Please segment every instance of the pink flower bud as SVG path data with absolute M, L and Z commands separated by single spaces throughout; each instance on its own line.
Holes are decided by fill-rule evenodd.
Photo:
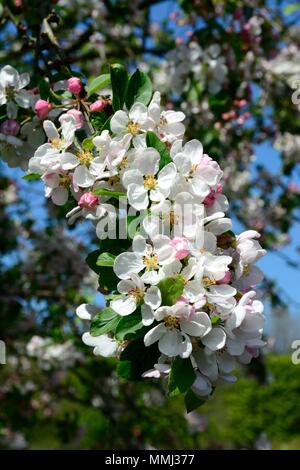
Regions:
M 229 284 L 231 282 L 232 276 L 231 272 L 229 271 L 227 271 L 222 279 L 218 280 L 217 283 L 218 284 Z
M 83 115 L 81 111 L 74 109 L 70 109 L 72 110 L 66 111 L 68 112 L 64 114 L 71 115 L 75 118 L 76 122 L 76 128 L 79 129 L 83 127 L 84 123 L 84 119 Z
M 222 184 L 220 183 L 218 183 L 216 189 L 212 190 L 211 191 L 206 197 L 203 202 L 205 206 L 209 207 L 213 205 L 214 201 L 215 201 L 216 195 L 222 192 Z
M 175 239 L 170 240 L 170 245 L 174 247 L 176 252 L 176 256 L 175 254 L 176 259 L 180 260 L 186 257 L 189 253 L 190 252 L 188 242 L 185 238 L 177 237 L 173 238 Z
M 105 102 L 102 100 L 98 100 L 96 101 L 90 105 L 90 111 L 95 112 L 101 112 L 105 107 Z
M 47 101 L 40 99 L 36 102 L 34 109 L 37 115 L 40 119 L 43 119 L 47 117 L 50 109 L 51 109 L 51 106 Z
M 90 191 L 85 193 L 80 197 L 78 204 L 81 208 L 92 209 L 99 203 L 99 197 L 96 196 L 91 192 Z
M 6 135 L 16 136 L 19 133 L 20 127 L 19 123 L 14 119 L 8 119 L 1 124 L 0 128 L 0 132 Z
M 69 90 L 72 94 L 77 95 L 81 92 L 83 86 L 82 85 L 81 80 L 77 77 L 73 77 L 67 80 L 67 84 L 68 92 Z

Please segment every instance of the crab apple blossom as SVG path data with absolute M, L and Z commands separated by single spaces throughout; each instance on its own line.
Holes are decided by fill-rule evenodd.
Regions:
M 31 105 L 33 95 L 28 91 L 23 89 L 28 85 L 30 81 L 30 75 L 26 73 L 20 75 L 12 66 L 6 64 L 0 71 L 0 105 L 6 104 L 7 115 L 9 119 L 15 119 L 17 115 L 17 105 L 23 108 L 29 108 Z
M 228 208 L 228 201 L 223 193 L 222 170 L 213 158 L 204 153 L 202 143 L 195 139 L 185 142 L 184 114 L 180 111 L 162 109 L 159 91 L 153 94 L 149 78 L 140 71 L 138 81 L 133 73 L 122 98 L 118 95 L 117 82 L 112 80 L 112 97 L 105 101 L 88 97 L 80 101 L 79 96 L 83 89 L 82 81 L 75 76 L 68 80 L 67 87 L 75 99 L 62 94 L 61 105 L 45 114 L 52 101 L 37 100 L 35 110 L 37 114 L 29 124 L 43 128 L 47 142 L 35 141 L 28 170 L 40 176 L 45 188 L 45 194 L 55 205 L 71 205 L 66 215 L 70 224 L 79 219 L 86 219 L 93 225 L 101 247 L 89 255 L 87 261 L 99 276 L 101 290 L 105 299 L 105 308 L 100 309 L 93 305 L 83 304 L 77 310 L 78 318 L 90 321 L 90 332 L 83 333 L 82 342 L 92 347 L 95 355 L 117 357 L 121 361 L 119 372 L 125 378 L 136 370 L 137 361 L 140 377 L 156 378 L 169 376 L 171 385 L 177 368 L 184 361 L 183 373 L 190 386 L 190 392 L 208 399 L 217 385 L 235 380 L 231 374 L 237 362 L 248 363 L 262 346 L 263 307 L 252 287 L 262 281 L 262 272 L 253 264 L 266 254 L 258 241 L 259 233 L 250 229 L 237 236 L 232 233 L 232 220 L 224 215 Z M 22 145 L 17 121 L 10 118 L 1 123 L 0 143 L 2 147 Z M 207 52 L 192 51 L 201 55 L 215 72 L 225 66 L 219 58 L 220 51 L 212 45 Z M 16 96 L 22 84 L 15 78 Z M 141 358 L 151 356 L 145 367 Z M 53 88 L 64 89 L 62 85 L 54 84 Z M 120 229 L 125 225 L 125 237 Z M 216 86 L 220 83 L 215 76 Z

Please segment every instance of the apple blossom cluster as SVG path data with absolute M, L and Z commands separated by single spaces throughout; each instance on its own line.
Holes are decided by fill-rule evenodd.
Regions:
M 255 264 L 265 253 L 258 241 L 259 233 L 250 229 L 237 236 L 232 231 L 232 221 L 225 216 L 229 203 L 222 191 L 222 171 L 216 161 L 206 154 L 199 140 L 184 141 L 184 113 L 163 109 L 159 92 L 152 92 L 151 82 L 147 75 L 138 70 L 129 77 L 123 66 L 111 65 L 110 74 L 100 76 L 86 88 L 79 77 L 71 77 L 59 87 L 67 91 L 50 93 L 48 99 L 35 100 L 33 121 L 37 119 L 42 123 L 46 142 L 38 145 L 29 161 L 28 179 L 42 178 L 45 188 L 45 195 L 57 205 L 69 205 L 68 218 L 71 224 L 78 218 L 91 219 L 100 242 L 100 248 L 88 256 L 87 263 L 98 273 L 101 292 L 105 295 L 106 307 L 101 310 L 96 305 L 84 304 L 77 308 L 78 317 L 90 321 L 90 331 L 83 334 L 83 343 L 93 347 L 95 355 L 119 357 L 118 372 L 121 377 L 138 381 L 142 377 L 167 377 L 171 394 L 184 393 L 187 409 L 193 409 L 204 399 L 209 398 L 217 384 L 235 379 L 232 373 L 238 363 L 249 363 L 263 345 L 262 336 L 264 320 L 263 307 L 254 290 L 264 277 Z M 6 74 L 6 84 L 1 89 L 2 103 L 7 103 L 9 120 L 16 118 L 15 103 L 26 106 L 19 96 L 23 89 L 24 80 L 9 82 Z M 126 237 L 118 237 L 115 230 L 125 221 Z M 6 121 L 0 127 L 6 136 L 11 124 Z

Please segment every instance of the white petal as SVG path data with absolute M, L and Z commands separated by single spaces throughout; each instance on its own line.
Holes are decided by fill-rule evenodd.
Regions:
M 59 134 L 55 126 L 52 121 L 48 120 L 45 120 L 43 123 L 43 127 L 48 138 L 51 140 L 59 138 Z
M 215 351 L 221 349 L 225 346 L 226 340 L 226 335 L 223 329 L 218 327 L 214 327 L 210 332 L 201 339 L 202 343 L 210 349 L 210 350 Z
M 61 164 L 62 169 L 67 170 L 75 168 L 80 162 L 78 158 L 73 154 L 68 152 L 63 152 L 65 153 L 62 153 L 60 158 Z
M 144 338 L 144 342 L 145 346 L 149 346 L 157 341 L 165 334 L 166 330 L 164 323 L 160 323 L 160 324 L 156 326 L 147 332 Z
M 90 174 L 89 170 L 86 166 L 82 165 L 78 166 L 77 166 L 74 172 L 74 180 L 77 185 L 81 187 L 86 188 L 92 186 L 95 180 L 95 178 Z
M 69 193 L 68 194 L 68 189 L 63 187 L 58 187 L 52 190 L 51 196 L 52 202 L 56 205 L 61 206 L 65 204 L 67 202 Z
M 127 130 L 127 126 L 129 121 L 127 113 L 121 110 L 118 110 L 113 116 L 110 122 L 110 127 L 112 132 L 116 134 L 122 133 Z
M 152 287 L 148 288 L 144 297 L 144 302 L 155 310 L 156 309 L 161 305 L 161 293 L 159 288 L 155 286 L 150 286 Z
M 139 273 L 144 267 L 143 260 L 139 258 L 133 253 L 122 253 L 115 258 L 114 267 L 114 271 L 117 276 L 121 279 L 126 279 L 130 278 L 130 272 Z
M 146 209 L 148 207 L 149 203 L 148 193 L 147 191 L 144 187 L 137 184 L 131 184 L 128 186 L 127 193 L 129 203 L 133 206 L 131 207 L 133 207 L 138 210 Z
M 148 326 L 152 324 L 155 318 L 154 317 L 153 312 L 150 306 L 145 304 L 144 303 L 141 307 L 142 320 L 143 324 L 143 325 Z
M 100 308 L 95 306 L 96 305 L 88 304 L 82 304 L 76 309 L 76 313 L 79 318 L 87 320 L 91 320 L 93 315 L 94 315 L 100 311 L 101 310 Z
M 132 297 L 128 296 L 129 297 L 123 297 L 112 300 L 110 304 L 111 308 L 116 311 L 119 315 L 124 316 L 126 316 L 130 314 L 135 311 L 137 306 L 136 302 Z

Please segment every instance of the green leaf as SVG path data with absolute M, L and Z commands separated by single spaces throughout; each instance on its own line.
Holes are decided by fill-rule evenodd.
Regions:
M 125 348 L 120 357 L 120 361 L 118 365 L 117 371 L 120 377 L 122 377 L 126 379 L 135 381 L 142 380 L 142 374 L 146 371 L 152 368 L 157 361 L 160 354 L 156 343 L 146 348 L 144 344 L 143 338 L 139 338 L 134 340 Z
M 172 396 L 182 393 L 186 392 L 193 384 L 196 378 L 196 375 L 190 359 L 183 359 L 177 356 L 172 365 L 170 374 L 169 379 L 169 394 Z
M 92 320 L 91 323 L 90 334 L 93 336 L 98 336 L 115 330 L 121 318 L 112 308 L 108 307 L 99 312 Z
M 162 305 L 170 306 L 175 304 L 178 299 L 182 294 L 184 289 L 185 283 L 183 276 L 179 275 L 169 277 L 162 280 L 157 284 L 161 292 L 162 296 Z
M 105 252 L 103 253 L 101 253 L 98 258 L 96 264 L 98 266 L 108 267 L 112 267 L 114 265 L 114 261 L 116 257 L 115 255 Z
M 125 337 L 129 334 L 135 333 L 135 332 L 143 327 L 142 318 L 141 319 L 141 314 L 140 312 L 136 312 L 129 315 L 122 317 L 116 329 L 115 335 L 117 339 L 118 340 L 122 341 L 127 338 Z
M 35 180 L 39 180 L 41 177 L 41 175 L 36 173 L 31 173 L 26 175 L 25 175 L 21 178 L 24 180 L 29 180 L 27 181 Z
M 88 96 L 90 96 L 95 93 L 99 90 L 105 87 L 110 84 L 110 74 L 103 74 L 94 79 L 88 86 L 88 91 L 87 89 Z
M 211 321 L 212 325 L 216 325 L 220 323 L 221 321 L 221 317 L 217 315 L 216 315 L 212 317 L 211 316 Z
M 152 84 L 150 79 L 145 73 L 141 72 L 137 69 L 131 77 L 129 81 L 125 100 L 127 108 L 130 109 L 135 102 L 139 102 L 147 106 L 152 96 Z
M 191 412 L 192 411 L 206 403 L 206 400 L 204 400 L 198 397 L 192 390 L 193 389 L 189 389 L 185 396 L 184 401 L 185 399 L 185 404 L 187 413 Z
M 124 192 L 115 191 L 111 191 L 105 188 L 98 188 L 93 191 L 93 194 L 99 196 L 106 196 L 114 198 L 125 197 L 126 197 L 126 193 Z
M 126 93 L 128 84 L 128 74 L 124 66 L 120 64 L 113 64 L 110 68 L 110 73 L 112 88 L 113 95 L 112 102 L 113 110 L 116 111 L 123 108 Z
M 289 15 L 294 13 L 300 9 L 300 3 L 295 3 L 297 4 L 289 4 L 283 9 L 284 13 L 284 14 Z
M 146 142 L 148 147 L 152 147 L 156 149 L 159 152 L 160 156 L 159 169 L 161 169 L 165 166 L 172 161 L 168 150 L 166 146 L 153 131 L 148 131 L 146 135 Z
M 89 138 L 85 138 L 82 143 L 82 148 L 85 150 L 91 150 L 94 148 L 94 144 L 93 141 L 94 137 L 87 137 Z

